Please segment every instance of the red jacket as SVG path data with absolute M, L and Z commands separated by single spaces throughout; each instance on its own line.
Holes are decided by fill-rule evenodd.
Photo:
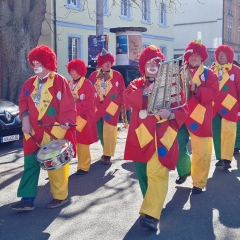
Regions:
M 75 151 L 76 149 L 75 127 L 70 127 L 67 131 L 63 130 L 58 126 L 39 126 L 39 120 L 43 124 L 64 124 L 67 122 L 71 124 L 76 124 L 76 113 L 75 102 L 70 89 L 67 80 L 60 75 L 51 71 L 43 89 L 42 94 L 41 103 L 39 107 L 36 107 L 33 98 L 35 90 L 37 87 L 38 80 L 36 76 L 34 76 L 27 80 L 24 84 L 21 91 L 19 104 L 20 116 L 22 116 L 22 113 L 28 110 L 29 112 L 30 123 L 31 123 L 33 130 L 32 134 L 37 142 L 42 146 L 47 143 L 46 139 L 50 137 L 53 139 L 57 139 L 62 138 L 66 139 L 72 143 Z M 24 137 L 24 154 L 27 155 L 31 154 L 36 151 L 38 147 L 33 138 L 25 134 Z
M 122 75 L 117 71 L 111 69 L 109 73 L 110 77 L 106 82 L 107 87 L 106 89 L 106 93 L 105 97 L 101 95 L 101 79 L 97 77 L 100 72 L 100 70 L 96 71 L 91 74 L 89 78 L 93 83 L 95 87 L 97 93 L 96 106 L 95 118 L 97 122 L 100 118 L 101 118 L 109 124 L 114 126 L 118 126 L 117 125 L 119 119 L 120 111 L 120 104 L 124 104 L 123 99 L 123 93 L 125 89 L 124 81 Z
M 153 154 L 157 151 L 159 160 L 162 165 L 170 169 L 174 170 L 179 156 L 178 143 L 176 138 L 177 132 L 186 119 L 187 113 L 187 105 L 181 108 L 171 110 L 175 115 L 175 119 L 171 120 L 160 120 L 159 116 L 146 116 L 144 119 L 141 115 L 142 112 L 147 109 L 148 98 L 143 96 L 143 90 L 149 86 L 149 81 L 142 78 L 133 80 L 124 93 L 124 96 L 132 108 L 132 113 L 126 144 L 124 156 L 124 160 L 131 160 L 145 163 L 149 161 Z M 185 102 L 184 94 L 181 94 L 181 103 Z M 177 104 L 172 103 L 171 108 Z
M 70 81 L 70 87 L 72 91 L 76 104 L 77 116 L 76 125 L 77 123 L 76 131 L 76 135 L 77 143 L 84 144 L 88 145 L 98 141 L 97 130 L 95 119 L 95 89 L 93 85 L 90 80 L 89 80 L 84 77 L 82 77 L 74 87 L 73 85 L 73 81 Z
M 205 76 L 203 69 L 199 73 L 200 66 L 193 78 L 198 84 L 197 92 L 191 96 L 191 97 L 188 101 L 188 106 L 189 112 L 186 121 L 186 126 L 189 131 L 195 135 L 199 137 L 212 137 L 212 127 L 213 109 L 212 105 L 214 100 L 215 101 L 219 93 L 218 79 L 215 73 L 210 69 L 207 70 L 207 76 Z
M 214 118 L 216 114 L 218 114 L 223 118 L 229 121 L 236 122 L 238 118 L 238 112 L 240 100 L 240 68 L 232 63 L 232 68 L 225 73 L 224 74 L 222 70 L 218 71 L 216 68 L 212 67 L 218 76 L 220 80 L 219 83 L 219 91 L 220 91 L 218 96 L 214 102 L 213 111 L 213 116 Z

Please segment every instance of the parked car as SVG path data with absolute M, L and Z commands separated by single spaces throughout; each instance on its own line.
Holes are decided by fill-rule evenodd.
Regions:
M 0 99 L 0 143 L 11 142 L 18 140 L 23 136 L 22 128 L 22 124 L 20 119 L 19 116 L 19 109 L 17 105 L 12 102 L 2 99 Z

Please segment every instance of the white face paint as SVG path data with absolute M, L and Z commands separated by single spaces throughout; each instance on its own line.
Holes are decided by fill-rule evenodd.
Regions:
M 37 67 L 39 68 L 34 68 L 34 72 L 37 73 L 35 74 L 42 73 L 43 70 L 42 67 Z
M 158 70 L 158 67 L 147 67 L 146 69 L 148 73 L 152 74 L 156 74 Z
M 34 71 L 36 74 L 44 72 L 43 71 L 43 69 L 41 63 L 37 61 L 33 61 L 32 64 L 33 62 Z

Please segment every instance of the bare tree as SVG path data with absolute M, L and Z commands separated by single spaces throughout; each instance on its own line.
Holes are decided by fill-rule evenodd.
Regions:
M 28 52 L 37 45 L 41 33 L 42 23 L 44 21 L 46 9 L 46 0 L 0 0 L 0 72 L 0 79 L 2 88 L 1 91 L 1 97 L 13 101 L 17 104 L 22 84 L 34 73 L 27 61 Z

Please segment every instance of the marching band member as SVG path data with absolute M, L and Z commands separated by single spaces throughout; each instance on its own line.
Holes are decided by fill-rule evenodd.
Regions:
M 237 128 L 236 133 L 236 137 L 234 149 L 234 155 L 235 155 L 239 154 L 240 146 L 240 109 L 239 109 L 238 113 Z M 239 108 L 240 108 L 240 104 L 239 103 Z
M 222 166 L 226 169 L 231 168 L 231 163 L 233 155 L 236 137 L 237 127 L 238 113 L 240 97 L 240 68 L 233 63 L 234 57 L 234 51 L 230 46 L 226 45 L 220 45 L 214 52 L 216 61 L 213 68 L 214 72 L 217 74 L 219 82 L 219 90 L 220 92 L 218 98 L 214 101 L 213 114 L 213 138 L 215 150 L 216 158 L 219 161 L 214 165 L 218 166 Z
M 76 103 L 77 115 L 76 123 L 77 125 L 76 130 L 77 152 L 78 162 L 76 175 L 83 175 L 89 172 L 90 167 L 91 163 L 91 158 L 89 146 L 93 143 L 98 141 L 97 132 L 95 121 L 95 89 L 90 80 L 85 77 L 87 71 L 85 63 L 82 60 L 76 59 L 69 62 L 67 66 L 69 75 L 70 74 L 72 78 L 70 82 L 70 87 L 74 98 Z
M 206 185 L 210 166 L 212 151 L 212 103 L 217 97 L 219 92 L 218 87 L 217 75 L 210 69 L 204 66 L 204 62 L 208 57 L 206 46 L 199 40 L 196 41 L 190 42 L 185 49 L 186 54 L 184 54 L 185 65 L 182 73 L 187 70 L 189 78 L 189 90 L 190 88 L 188 104 L 189 112 L 185 123 L 180 130 L 180 135 L 178 139 L 180 148 L 180 154 L 177 165 L 177 169 L 180 177 L 176 180 L 177 185 L 185 182 L 186 178 L 191 174 L 193 182 L 192 194 L 199 194 Z M 192 152 L 192 163 L 190 160 L 188 152 L 186 147 L 190 137 Z M 187 174 L 181 177 L 180 172 L 184 172 Z
M 178 130 L 185 120 L 187 115 L 187 106 L 173 110 L 161 109 L 158 115 L 149 116 L 146 109 L 148 104 L 149 94 L 151 94 L 158 71 L 160 62 L 166 59 L 159 49 L 151 45 L 142 51 L 139 58 L 139 67 L 142 77 L 132 81 L 124 92 L 125 101 L 129 103 L 132 108 L 132 117 L 131 117 L 124 155 L 124 160 L 134 160 L 140 185 L 144 197 L 140 211 L 141 216 L 140 225 L 145 228 L 156 231 L 160 216 L 167 193 L 168 185 L 169 169 L 174 171 L 178 156 L 178 145 L 176 137 Z M 181 101 L 184 102 L 184 97 L 181 93 Z M 172 103 L 171 107 L 176 106 L 177 103 Z M 155 58 L 159 59 L 153 60 Z
M 97 57 L 97 64 L 100 69 L 92 73 L 89 78 L 94 84 L 97 93 L 95 117 L 97 122 L 97 126 L 98 136 L 100 140 L 103 147 L 103 153 L 102 160 L 104 165 L 108 165 L 111 164 L 111 157 L 114 156 L 117 139 L 117 126 L 120 114 L 120 109 L 123 104 L 123 92 L 125 89 L 124 81 L 122 76 L 119 72 L 112 69 L 111 68 L 114 62 L 114 56 L 103 48 L 101 53 Z
M 19 115 L 22 121 L 22 129 L 24 133 L 23 143 L 24 149 L 24 169 L 18 189 L 17 196 L 21 197 L 21 201 L 15 203 L 10 206 L 13 210 L 25 211 L 34 210 L 34 200 L 37 194 L 37 188 L 40 170 L 40 164 L 36 158 L 38 147 L 46 144 L 53 139 L 68 139 L 75 147 L 75 127 L 67 126 L 70 124 L 75 124 L 76 114 L 75 103 L 67 80 L 55 72 L 57 66 L 56 55 L 50 47 L 44 45 L 40 45 L 30 51 L 28 58 L 29 62 L 34 69 L 35 75 L 29 78 L 24 84 L 21 91 L 19 105 Z M 56 208 L 68 202 L 68 181 L 69 163 L 58 169 L 48 171 L 48 175 L 50 184 L 50 188 L 53 198 L 47 206 L 49 208 Z M 40 120 L 42 124 L 59 125 L 61 126 L 48 126 L 44 127 L 39 125 Z
M 236 134 L 236 139 L 234 149 L 234 155 L 239 154 L 240 146 L 240 109 L 238 111 L 237 129 Z M 233 64 L 234 64 L 239 67 L 240 67 L 240 64 L 235 60 L 234 59 Z M 239 108 L 240 108 L 240 104 L 239 103 Z

